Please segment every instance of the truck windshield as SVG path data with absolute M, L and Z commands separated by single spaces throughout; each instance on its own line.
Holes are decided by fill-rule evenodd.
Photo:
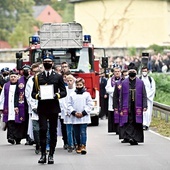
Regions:
M 80 50 L 80 56 L 78 64 L 77 70 L 80 71 L 87 73 L 89 73 L 91 69 L 91 66 L 89 62 L 89 57 L 88 48 L 84 48 Z

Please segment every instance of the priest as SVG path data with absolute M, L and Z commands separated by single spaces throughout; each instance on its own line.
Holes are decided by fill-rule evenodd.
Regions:
M 121 132 L 122 137 L 132 145 L 138 145 L 138 143 L 140 143 L 144 142 L 143 123 L 143 114 L 147 109 L 147 97 L 144 82 L 138 78 L 137 77 L 137 69 L 134 63 L 130 63 L 128 67 L 128 70 L 129 78 L 125 79 L 122 83 L 120 102 L 120 110 L 121 108 L 120 115 L 120 123 L 122 126 L 123 135 Z
M 24 117 L 23 113 L 19 112 L 19 109 L 17 105 L 17 99 L 18 99 L 16 91 L 18 79 L 19 77 L 17 72 L 11 71 L 10 74 L 9 79 L 10 79 L 3 87 L 2 92 L 0 96 L 0 109 L 2 112 L 3 118 L 3 122 L 5 122 L 7 126 L 7 139 L 9 143 L 14 144 L 20 144 L 21 140 L 22 139 L 24 138 L 23 127 L 23 120 L 22 118 Z

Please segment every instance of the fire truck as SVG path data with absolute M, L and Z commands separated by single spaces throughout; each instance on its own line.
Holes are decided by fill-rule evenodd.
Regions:
M 99 109 L 100 111 L 99 102 L 99 59 L 96 59 L 94 55 L 94 47 L 91 43 L 91 35 L 84 35 L 83 37 L 82 25 L 73 21 L 72 23 L 44 23 L 41 27 L 38 35 L 33 36 L 29 38 L 29 46 L 24 52 L 29 51 L 29 60 L 24 62 L 22 58 L 22 52 L 16 54 L 17 62 L 17 69 L 20 70 L 23 64 L 27 64 L 31 65 L 33 63 L 42 61 L 43 56 L 49 53 L 54 56 L 54 63 L 59 66 L 62 62 L 66 62 L 70 65 L 70 70 L 75 78 L 80 77 L 85 79 L 85 86 L 88 92 L 90 93 L 93 100 L 93 109 L 91 115 L 92 125 L 98 126 L 99 122 Z

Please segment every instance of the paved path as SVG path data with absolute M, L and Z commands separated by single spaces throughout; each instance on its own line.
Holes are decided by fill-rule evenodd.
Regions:
M 33 146 L 24 146 L 25 141 L 23 140 L 21 145 L 12 145 L 7 143 L 6 136 L 6 132 L 0 130 L 0 170 L 42 170 L 46 169 L 51 170 L 111 170 L 170 170 L 170 140 L 167 139 L 155 134 L 150 131 L 145 131 L 145 143 L 137 146 L 131 146 L 128 144 L 122 144 L 118 138 L 118 136 L 114 134 L 107 134 L 107 120 L 101 120 L 99 127 L 88 127 L 87 155 L 79 155 L 74 152 L 73 153 L 69 153 L 62 148 L 62 141 L 61 137 L 58 137 L 58 143 L 54 157 L 55 161 L 55 165 L 47 165 L 49 164 L 41 165 L 37 163 L 40 156 L 35 154 Z

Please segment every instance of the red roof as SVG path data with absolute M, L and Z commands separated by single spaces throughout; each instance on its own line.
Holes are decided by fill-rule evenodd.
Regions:
M 61 23 L 62 21 L 62 17 L 50 6 L 48 5 L 43 8 L 45 9 L 41 9 L 43 10 L 36 16 L 36 19 L 44 23 L 48 22 L 52 22 Z
M 0 39 L 0 49 L 5 49 L 9 48 L 7 49 L 11 48 L 11 47 L 8 42 L 4 41 L 1 41 Z

